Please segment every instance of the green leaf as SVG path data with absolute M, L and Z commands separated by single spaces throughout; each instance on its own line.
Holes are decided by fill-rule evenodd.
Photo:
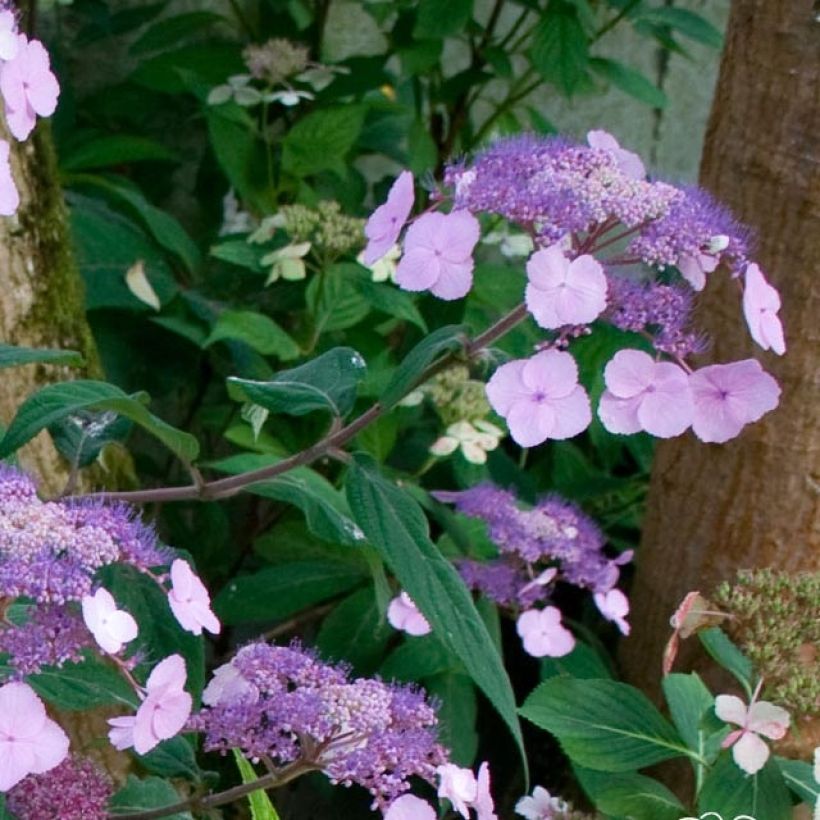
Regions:
M 661 109 L 666 107 L 668 100 L 664 92 L 641 73 L 627 65 L 618 61 L 600 58 L 590 60 L 590 67 L 598 74 L 617 88 L 650 107 Z
M 179 162 L 180 157 L 160 143 L 150 138 L 133 135 L 106 135 L 82 141 L 66 152 L 61 152 L 60 161 L 61 169 L 67 171 L 79 171 L 145 161 Z
M 182 735 L 178 735 L 162 742 L 148 753 L 139 757 L 140 763 L 150 772 L 168 777 L 183 777 L 194 782 L 199 782 L 202 778 L 202 771 L 197 762 L 195 751 L 190 741 Z
M 413 36 L 417 39 L 440 38 L 461 34 L 473 14 L 473 0 L 449 0 L 443 3 L 439 0 L 421 0 L 418 7 L 416 23 L 413 30 Z
M 253 311 L 229 310 L 220 314 L 204 344 L 205 348 L 221 340 L 228 339 L 245 343 L 262 355 L 275 355 L 283 361 L 291 361 L 299 357 L 301 352 L 298 345 L 287 332 L 268 316 Z
M 697 673 L 685 674 L 674 673 L 663 677 L 662 686 L 672 719 L 682 738 L 690 748 L 699 755 L 704 756 L 706 735 L 700 724 L 706 712 L 714 706 L 714 698 Z
M 425 172 L 435 168 L 438 158 L 438 149 L 426 123 L 420 120 L 415 120 L 411 125 L 407 133 L 408 155 L 407 167 L 416 175 L 420 176 Z
M 352 409 L 355 401 L 357 385 L 367 372 L 365 362 L 358 352 L 347 346 L 333 349 L 298 367 L 277 373 L 272 380 L 263 382 L 231 377 L 227 381 L 229 395 L 235 400 L 255 403 L 274 413 L 285 413 L 291 415 L 302 415 L 317 410 L 330 411 L 335 417 L 343 417 Z
M 788 790 L 778 767 L 774 760 L 769 760 L 765 767 L 753 776 L 748 775 L 736 765 L 729 751 L 721 755 L 705 779 L 698 800 L 698 811 L 703 812 L 716 812 L 724 817 L 732 818 L 745 814 L 761 820 L 792 817 L 791 802 Z
M 412 349 L 396 369 L 381 397 L 382 407 L 389 408 L 397 403 L 414 387 L 426 368 L 442 354 L 461 348 L 465 340 L 465 327 L 461 325 L 450 325 L 437 329 L 428 335 Z
M 439 740 L 451 753 L 451 760 L 459 766 L 471 767 L 477 753 L 479 738 L 476 728 L 477 706 L 475 687 L 471 678 L 464 674 L 447 672 L 424 680 L 424 687 L 429 695 L 438 699 L 441 704 L 438 711 L 439 724 L 438 731 Z
M 249 575 L 235 577 L 214 599 L 214 609 L 219 618 L 227 625 L 281 619 L 335 596 L 348 591 L 362 583 L 366 576 L 349 565 L 341 562 L 302 561 L 270 567 Z
M 262 255 L 257 248 L 249 243 L 244 239 L 232 239 L 210 247 L 209 253 L 213 257 L 259 274 L 264 273 L 265 269 L 261 264 L 260 260 Z
M 216 23 L 227 22 L 225 18 L 218 14 L 208 11 L 195 11 L 164 18 L 150 26 L 129 48 L 129 53 L 136 56 L 176 46 L 187 37 L 197 34 Z
M 315 335 L 319 337 L 320 333 L 342 330 L 355 326 L 367 316 L 371 308 L 370 304 L 360 292 L 355 281 L 359 276 L 361 269 L 357 264 L 340 263 L 332 266 L 311 279 L 305 293 L 306 302 L 315 324 Z
M 252 820 L 280 820 L 279 816 L 264 789 L 259 789 L 248 794 Z M 259 778 L 251 764 L 238 749 L 233 749 L 234 759 L 244 784 L 251 783 Z
M 812 806 L 820 799 L 820 783 L 815 779 L 812 765 L 807 762 L 776 757 L 775 761 L 789 789 L 800 798 Z
M 129 78 L 130 82 L 164 94 L 183 94 L 190 91 L 191 87 L 210 88 L 225 81 L 226 77 L 248 71 L 241 57 L 241 50 L 235 43 L 219 43 L 211 41 L 203 44 L 184 45 L 172 51 L 164 52 L 141 62 Z
M 41 697 L 59 709 L 70 711 L 77 711 L 115 704 L 130 710 L 139 704 L 134 692 L 121 675 L 112 667 L 104 663 L 95 656 L 90 655 L 81 663 L 67 663 L 58 669 L 46 669 L 36 675 L 28 676 L 27 681 Z
M 463 667 L 433 634 L 420 637 L 408 638 L 395 649 L 386 659 L 380 669 L 381 676 L 387 680 L 412 681 L 420 681 L 427 678 L 455 671 L 464 671 Z
M 469 593 L 451 563 L 445 559 L 429 538 L 427 521 L 417 503 L 406 493 L 380 476 L 362 459 L 358 459 L 350 468 L 345 482 L 352 515 L 372 545 L 379 550 L 387 564 L 430 623 L 434 634 L 464 665 L 466 671 L 491 702 L 510 730 L 518 745 L 526 768 L 526 760 L 520 728 L 515 713 L 515 700 L 510 682 L 500 657 Z
M 306 176 L 327 170 L 333 170 L 345 177 L 344 159 L 356 141 L 362 128 L 365 110 L 361 105 L 346 105 L 315 111 L 301 119 L 288 131 L 283 141 L 282 163 L 285 170 L 298 176 Z
M 59 453 L 77 467 L 85 467 L 92 463 L 109 444 L 120 443 L 126 439 L 133 427 L 130 420 L 109 411 L 101 413 L 78 412 L 49 426 L 48 431 Z
M 26 443 L 41 430 L 81 410 L 112 410 L 132 420 L 157 438 L 184 461 L 191 462 L 198 456 L 199 446 L 194 437 L 171 426 L 149 412 L 144 405 L 148 398 L 144 393 L 128 395 L 117 387 L 108 383 L 88 380 L 76 381 L 47 385 L 27 398 L 19 408 L 0 443 L 0 458 L 6 457 Z
M 83 366 L 84 360 L 79 352 L 68 350 L 23 347 L 4 344 L 0 344 L 0 369 L 15 367 L 28 364 L 50 364 L 75 367 Z
M 533 66 L 545 79 L 559 87 L 567 96 L 571 96 L 586 75 L 589 57 L 587 36 L 574 8 L 570 4 L 556 0 L 551 0 L 546 12 L 541 18 L 534 31 L 530 57 Z
M 602 659 L 600 654 L 587 644 L 577 640 L 574 649 L 567 655 L 557 658 L 546 657 L 542 660 L 541 669 L 542 678 L 546 679 L 561 675 L 581 679 L 608 679 L 612 677 L 612 673 Z
M 373 282 L 369 278 L 356 281 L 355 286 L 359 293 L 376 309 L 394 318 L 407 321 L 417 326 L 426 334 L 427 326 L 412 297 L 409 293 L 400 290 L 394 286 Z
M 747 695 L 751 699 L 753 688 L 753 670 L 751 662 L 730 639 L 720 627 L 711 627 L 704 630 L 699 630 L 697 634 L 702 644 L 710 656 L 721 666 L 732 674 L 742 685 Z
M 653 24 L 666 26 L 695 41 L 716 49 L 721 49 L 723 45 L 723 36 L 719 30 L 701 15 L 684 8 L 669 6 L 662 6 L 643 10 L 634 22 L 643 21 Z
M 585 767 L 612 772 L 632 771 L 670 758 L 691 754 L 675 730 L 640 691 L 628 685 L 609 680 L 556 677 L 544 682 L 530 694 L 520 712 L 526 718 L 557 737 L 563 749 L 573 762 Z
M 169 781 L 153 776 L 144 779 L 140 779 L 133 775 L 128 775 L 127 783 L 109 800 L 109 807 L 112 818 L 118 815 L 174 805 L 182 799 Z M 167 820 L 192 820 L 192 816 L 187 810 L 166 815 Z
M 606 773 L 575 767 L 574 770 L 582 786 L 599 811 L 604 812 L 609 816 L 634 820 L 679 820 L 686 811 L 672 792 L 658 781 L 640 774 L 620 774 Z

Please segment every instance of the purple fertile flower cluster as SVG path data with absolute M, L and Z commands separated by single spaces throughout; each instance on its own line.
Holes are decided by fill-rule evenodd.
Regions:
M 383 809 L 410 788 L 409 779 L 416 776 L 433 784 L 437 767 L 447 762 L 447 754 L 436 738 L 437 712 L 421 690 L 374 679 L 351 679 L 346 668 L 326 664 L 296 643 L 286 648 L 259 642 L 242 648 L 230 663 L 218 668 L 203 695 L 204 708 L 188 722 L 191 729 L 205 733 L 204 749 L 224 752 L 235 747 L 252 759 L 267 758 L 279 767 L 301 761 L 323 771 L 334 784 L 363 786 L 373 795 L 374 807 Z
M 29 775 L 9 791 L 6 796 L 6 805 L 18 820 L 43 820 L 48 817 L 57 820 L 104 820 L 109 816 L 106 809 L 107 803 L 113 792 L 113 784 L 109 777 L 89 759 L 74 755 L 68 757 L 59 765 L 45 773 Z

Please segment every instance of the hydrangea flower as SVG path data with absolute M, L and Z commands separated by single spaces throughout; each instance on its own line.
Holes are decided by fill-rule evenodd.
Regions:
M 694 403 L 692 427 L 696 435 L 704 442 L 722 443 L 738 435 L 746 424 L 756 421 L 779 404 L 780 388 L 774 378 L 765 372 L 757 360 L 748 359 L 732 363 L 712 365 L 700 369 L 691 374 L 689 381 Z
M 421 636 L 431 633 L 430 625 L 424 616 L 418 609 L 413 601 L 407 593 L 403 591 L 390 602 L 387 611 L 387 620 L 395 629 L 403 631 L 412 636 Z
M 527 820 L 568 820 L 577 816 L 568 803 L 560 798 L 552 796 L 549 791 L 540 786 L 536 786 L 531 796 L 525 796 L 519 799 L 515 806 L 515 812 Z
M 615 159 L 619 168 L 626 176 L 641 180 L 646 177 L 646 170 L 640 157 L 635 153 L 622 148 L 616 138 L 605 130 L 590 130 L 587 134 L 587 143 L 591 148 L 609 152 Z
M 753 775 L 763 768 L 770 755 L 769 747 L 760 736 L 777 741 L 786 735 L 791 718 L 786 710 L 766 701 L 756 701 L 761 686 L 759 684 L 748 708 L 739 697 L 728 695 L 719 695 L 715 701 L 715 712 L 718 718 L 726 722 L 738 725 L 741 729 L 730 732 L 721 745 L 723 749 L 731 747 L 735 763 L 748 774 Z
M 450 801 L 454 810 L 467 820 L 469 820 L 471 807 L 476 811 L 476 820 L 498 820 L 494 808 L 494 803 L 490 791 L 490 776 L 488 763 L 482 762 L 477 778 L 469 768 L 464 768 L 449 763 L 439 767 L 437 773 L 439 777 L 438 796 Z
M 706 274 L 714 272 L 720 263 L 719 253 L 729 246 L 729 237 L 724 235 L 717 235 L 710 239 L 708 248 L 704 251 L 699 249 L 690 254 L 683 254 L 677 262 L 677 266 L 682 276 L 696 292 L 704 289 L 706 282 Z
M 309 252 L 311 248 L 311 242 L 290 243 L 291 244 L 273 251 L 261 258 L 260 263 L 264 266 L 271 265 L 269 274 L 265 282 L 266 287 L 281 278 L 290 281 L 298 281 L 306 278 L 307 272 L 304 258 Z
M 499 367 L 487 384 L 487 396 L 493 409 L 506 419 L 512 438 L 523 447 L 531 447 L 542 443 L 548 439 L 564 439 L 573 437 L 586 429 L 591 420 L 589 399 L 583 387 L 578 384 L 578 371 L 576 363 L 569 353 L 548 349 L 528 359 L 515 360 Z
M 682 368 L 672 363 L 655 361 L 644 351 L 627 349 L 618 351 L 605 367 L 604 377 L 607 388 L 601 396 L 598 411 L 599 417 L 605 428 L 613 433 L 630 434 L 643 430 L 657 437 L 666 438 L 681 434 L 692 424 L 693 404 L 688 375 Z
M 623 635 L 630 635 L 630 624 L 625 620 L 630 610 L 629 601 L 624 593 L 616 587 L 604 593 L 595 593 L 593 596 L 594 602 L 601 613 L 606 619 L 615 623 Z
M 18 50 L 14 57 L 0 65 L 0 89 L 5 105 L 5 116 L 9 129 L 15 138 L 21 141 L 27 139 L 35 125 L 37 116 L 50 116 L 56 109 L 59 87 L 56 79 L 50 69 L 50 63 L 47 51 L 38 40 L 30 40 L 23 34 L 18 34 Z
M 561 657 L 571 652 L 575 645 L 575 639 L 571 632 L 564 627 L 561 622 L 561 611 L 555 607 L 549 606 L 541 610 L 533 609 L 526 611 L 519 616 L 516 626 L 518 633 L 522 640 L 525 651 L 535 657 Z
M 113 654 L 118 653 L 124 645 L 137 637 L 138 631 L 137 623 L 130 614 L 117 608 L 115 600 L 107 590 L 100 587 L 93 596 L 84 596 L 81 603 L 84 622 L 100 647 L 106 652 Z
M 745 285 L 743 295 L 743 310 L 750 333 L 755 342 L 765 350 L 771 350 L 779 355 L 785 354 L 786 349 L 783 328 L 778 315 L 781 303 L 778 291 L 767 282 L 758 265 L 751 263 L 745 269 Z
M 220 634 L 220 623 L 211 609 L 209 593 L 200 579 L 191 569 L 188 563 L 180 559 L 175 559 L 171 566 L 172 589 L 167 595 L 172 612 L 182 628 L 196 635 L 201 635 L 203 628 L 214 634 Z
M 497 448 L 501 439 L 505 435 L 503 431 L 489 422 L 482 420 L 471 422 L 463 420 L 447 426 L 445 435 L 437 439 L 430 447 L 431 454 L 438 456 L 445 456 L 459 450 L 467 461 L 474 464 L 484 464 L 487 460 L 487 453 Z
M 364 252 L 363 261 L 366 266 L 371 266 L 385 255 L 397 242 L 399 235 L 411 212 L 414 201 L 414 182 L 412 173 L 404 170 L 394 182 L 389 191 L 386 202 L 377 208 L 369 218 L 364 229 L 368 242 Z
M 410 794 L 405 794 L 400 797 L 391 804 L 384 815 L 384 820 L 437 820 L 437 815 L 435 810 L 428 802 Z
M 0 60 L 7 61 L 14 59 L 19 49 L 17 22 L 14 12 L 8 9 L 0 10 Z
M 11 682 L 0 687 L 0 792 L 6 792 L 30 774 L 39 774 L 50 771 L 64 760 L 68 753 L 69 739 L 60 727 L 47 716 L 44 704 L 29 685 L 19 682 Z
M 529 281 L 525 293 L 527 308 L 541 327 L 554 329 L 567 325 L 587 324 L 595 320 L 606 308 L 607 280 L 601 265 L 591 255 L 583 255 L 571 260 L 565 256 L 559 243 L 533 253 L 527 264 L 526 268 Z
M 407 231 L 404 242 L 404 253 L 396 271 L 396 282 L 402 288 L 409 291 L 427 291 L 444 300 L 460 299 L 467 294 L 472 286 L 473 250 L 479 238 L 480 226 L 475 217 L 466 210 L 457 210 L 447 214 L 436 212 L 424 214 Z
M 10 147 L 8 142 L 4 140 L 0 140 L 0 215 L 5 216 L 13 215 L 17 211 L 20 201 L 19 193 L 15 182 L 12 175 L 10 162 L 9 158 L 10 154 Z

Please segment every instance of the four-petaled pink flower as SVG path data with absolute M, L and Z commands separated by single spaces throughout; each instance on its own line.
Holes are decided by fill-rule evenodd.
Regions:
M 632 434 L 643 430 L 657 437 L 666 438 L 681 434 L 691 425 L 693 414 L 693 404 L 688 375 L 682 368 L 675 364 L 667 362 L 657 362 L 648 354 L 643 351 L 629 349 L 619 351 L 606 365 L 604 377 L 607 388 L 601 396 L 598 414 L 605 428 L 611 432 L 621 434 Z
M 603 130 L 592 130 L 587 133 L 587 141 L 590 148 L 606 151 L 613 155 L 621 172 L 631 178 L 643 180 L 646 176 L 646 171 L 643 162 L 637 154 L 622 148 L 614 136 Z
M 708 366 L 695 371 L 689 379 L 694 403 L 693 420 L 693 431 L 704 442 L 722 443 L 738 435 L 746 424 L 756 421 L 779 404 L 780 387 L 772 376 L 765 372 L 757 360 L 748 359 L 743 361 Z
M 570 354 L 562 351 L 546 350 L 529 359 L 515 360 L 503 365 L 496 370 L 486 387 L 487 397 L 494 410 L 505 418 L 513 439 L 522 447 L 531 447 L 550 439 L 567 439 L 579 434 L 589 425 L 591 418 L 589 399 L 583 387 L 578 384 L 578 371 L 576 363 Z
M 115 600 L 107 590 L 100 588 L 93 596 L 89 595 L 83 597 L 81 603 L 84 622 L 100 647 L 106 652 L 113 654 L 118 653 L 124 645 L 137 637 L 138 631 L 137 623 L 130 614 L 117 608 Z
M 542 610 L 532 609 L 522 612 L 517 621 L 517 631 L 522 640 L 525 651 L 535 657 L 561 657 L 571 652 L 575 645 L 575 639 L 571 632 L 564 627 L 561 622 L 561 611 L 555 607 L 549 606 Z
M 404 794 L 391 803 L 387 811 L 384 815 L 383 820 L 436 820 L 437 816 L 436 812 L 432 806 L 426 801 L 419 798 L 411 794 Z
M 472 285 L 473 260 L 472 254 L 480 233 L 479 223 L 472 214 L 463 209 L 446 214 L 435 212 L 423 215 L 408 229 L 404 241 L 404 252 L 397 269 L 395 279 L 400 288 L 410 291 L 430 290 L 433 295 L 444 300 L 453 300 L 466 296 Z
M 783 328 L 778 315 L 781 303 L 778 291 L 767 282 L 758 265 L 751 263 L 745 269 L 745 285 L 743 295 L 743 310 L 750 333 L 755 342 L 765 350 L 771 350 L 779 355 L 785 354 L 786 349 Z
M 432 631 L 429 623 L 406 592 L 402 591 L 399 596 L 395 597 L 389 604 L 387 612 L 387 618 L 389 622 L 395 629 L 404 631 L 412 636 L 424 636 Z
M 0 792 L 6 792 L 28 775 L 47 772 L 62 762 L 68 754 L 69 739 L 60 727 L 48 717 L 43 702 L 27 684 L 20 682 L 12 682 L 0 687 Z
M 185 630 L 197 635 L 201 634 L 203 628 L 215 634 L 220 633 L 220 624 L 210 607 L 210 598 L 207 590 L 201 580 L 191 569 L 188 563 L 177 558 L 171 565 L 172 590 L 168 593 L 169 604 L 176 619 Z
M 19 206 L 20 199 L 16 184 L 13 178 L 9 159 L 10 151 L 10 147 L 8 142 L 4 140 L 0 140 L 0 215 L 5 216 L 9 216 L 14 214 Z
M 595 320 L 606 307 L 607 281 L 601 265 L 591 255 L 583 255 L 571 260 L 565 256 L 559 243 L 538 251 L 531 256 L 526 267 L 529 281 L 525 293 L 527 308 L 541 327 L 554 329 L 567 325 L 587 324 Z
M 756 700 L 760 688 L 759 684 L 748 708 L 739 697 L 728 695 L 719 695 L 715 701 L 715 710 L 717 717 L 726 722 L 736 724 L 741 728 L 730 733 L 721 744 L 724 749 L 731 747 L 735 763 L 748 774 L 753 775 L 763 768 L 770 755 L 770 751 L 766 743 L 761 739 L 761 735 L 772 740 L 778 740 L 785 736 L 790 722 L 790 716 L 786 710 L 769 702 Z
M 5 105 L 5 114 L 9 129 L 17 140 L 25 140 L 34 128 L 37 115 L 50 116 L 56 108 L 59 91 L 59 84 L 50 69 L 49 56 L 42 44 L 36 40 L 29 41 L 24 34 L 18 34 L 18 50 L 13 59 L 3 63 L 0 69 L 0 89 Z
M 603 616 L 607 619 L 615 623 L 623 635 L 630 635 L 630 624 L 625 620 L 630 610 L 629 601 L 625 594 L 619 589 L 614 588 L 604 593 L 595 593 L 593 597 L 596 605 Z
M 368 220 L 364 229 L 368 242 L 363 255 L 364 266 L 371 266 L 385 255 L 396 242 L 401 231 L 410 214 L 414 201 L 414 189 L 413 174 L 404 170 L 395 181 L 391 187 L 386 201 L 374 211 Z
M 706 282 L 706 274 L 714 271 L 720 263 L 720 253 L 728 247 L 730 241 L 727 235 L 714 235 L 709 241 L 705 249 L 681 256 L 677 262 L 677 266 L 682 276 L 696 292 L 704 289 Z
M 133 747 L 138 754 L 145 754 L 164 740 L 172 738 L 181 731 L 191 713 L 192 698 L 183 688 L 186 681 L 186 671 L 184 659 L 177 653 L 160 662 L 153 670 L 146 683 L 146 696 L 135 715 L 113 718 L 108 721 L 112 728 L 109 734 L 110 741 L 119 750 Z

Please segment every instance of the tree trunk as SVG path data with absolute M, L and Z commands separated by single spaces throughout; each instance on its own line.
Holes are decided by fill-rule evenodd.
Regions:
M 622 659 L 629 679 L 657 694 L 662 648 L 670 632 L 669 617 L 687 591 L 698 589 L 706 594 L 741 568 L 774 567 L 791 571 L 820 569 L 820 427 L 817 408 L 820 395 L 820 145 L 820 24 L 809 0 L 735 0 L 704 150 L 700 182 L 757 232 L 759 241 L 755 257 L 782 296 L 788 351 L 783 358 L 759 351 L 750 340 L 741 313 L 737 283 L 714 273 L 702 305 L 702 323 L 715 343 L 708 361 L 720 362 L 758 356 L 784 389 L 780 407 L 728 445 L 706 445 L 689 436 L 660 444 L 654 466 L 643 538 L 633 590 L 633 636 L 623 643 Z

